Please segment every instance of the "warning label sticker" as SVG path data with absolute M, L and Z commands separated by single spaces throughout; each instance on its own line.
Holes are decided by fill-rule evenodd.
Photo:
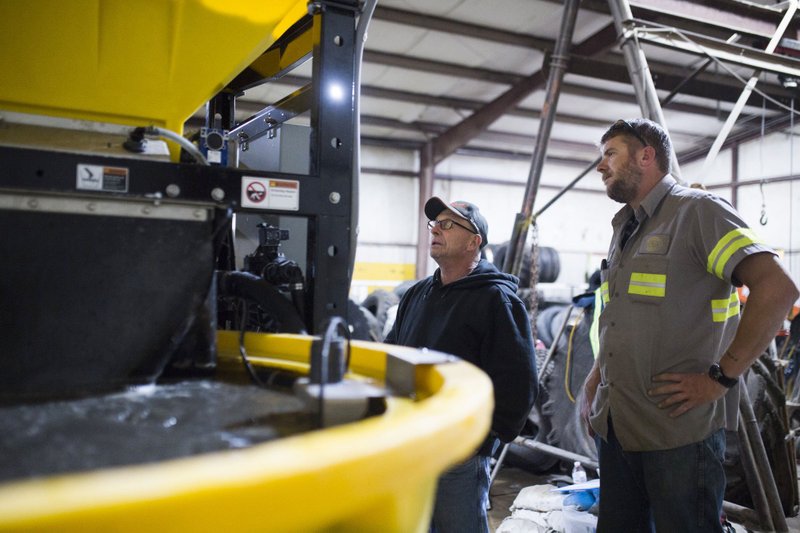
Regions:
M 247 208 L 299 211 L 299 181 L 289 180 L 279 180 L 267 178 L 244 176 L 242 180 L 242 187 L 241 206 Z
M 124 167 L 110 167 L 99 165 L 78 164 L 76 176 L 76 188 L 80 190 L 105 191 L 112 192 L 128 192 L 129 170 Z

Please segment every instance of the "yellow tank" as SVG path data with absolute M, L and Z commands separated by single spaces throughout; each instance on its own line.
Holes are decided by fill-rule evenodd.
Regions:
M 289 27 L 307 13 L 306 0 L 37 0 L 31 2 L 0 0 L 0 109 L 21 112 L 136 126 L 156 125 L 181 133 L 185 121 L 265 50 Z
M 247 449 L 226 451 L 139 466 L 103 470 L 0 485 L 0 531 L 216 531 L 308 532 L 313 531 L 402 532 L 427 531 L 437 475 L 475 450 L 489 429 L 492 409 L 492 391 L 490 379 L 467 362 L 456 362 L 415 366 L 414 398 L 389 398 L 386 413 L 357 422 L 261 444 Z M 254 365 L 307 370 L 312 338 L 303 336 L 247 334 L 246 348 Z M 407 350 L 375 343 L 353 342 L 350 363 L 351 378 L 382 382 L 385 377 L 388 350 Z M 221 371 L 239 371 L 238 334 L 220 331 L 218 341 Z

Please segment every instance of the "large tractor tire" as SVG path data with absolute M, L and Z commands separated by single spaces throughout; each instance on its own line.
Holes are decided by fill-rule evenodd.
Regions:
M 551 283 L 556 281 L 560 272 L 560 258 L 556 249 L 548 247 L 539 247 L 538 254 L 538 282 L 543 283 Z M 523 255 L 520 276 L 520 288 L 529 288 L 531 285 L 531 252 L 529 248 L 526 248 Z M 509 244 L 509 242 L 505 242 L 496 246 L 493 252 L 493 264 L 502 270 Z
M 551 345 L 569 312 L 570 322 L 559 339 L 555 353 L 547 366 L 542 366 L 548 350 L 537 351 L 537 366 L 539 370 L 539 395 L 529 418 L 533 440 L 586 456 L 596 460 L 597 454 L 593 439 L 589 437 L 585 424 L 581 418 L 579 405 L 583 397 L 582 385 L 594 362 L 589 336 L 592 312 L 591 307 L 582 313 L 580 308 L 570 311 L 568 306 L 554 306 L 544 310 L 536 320 L 540 339 L 549 338 Z M 552 469 L 560 461 L 555 456 L 513 444 L 509 449 L 511 462 L 534 472 L 539 473 Z

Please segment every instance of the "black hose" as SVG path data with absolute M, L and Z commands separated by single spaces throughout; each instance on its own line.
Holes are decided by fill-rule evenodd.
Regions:
M 243 298 L 254 301 L 266 311 L 272 314 L 280 324 L 282 332 L 291 333 L 306 334 L 305 324 L 290 301 L 283 296 L 277 288 L 262 278 L 250 273 L 238 271 L 229 272 L 223 271 L 217 271 L 220 296 L 231 296 Z

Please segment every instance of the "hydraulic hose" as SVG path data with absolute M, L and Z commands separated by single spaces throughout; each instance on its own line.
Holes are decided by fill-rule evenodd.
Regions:
M 145 134 L 156 135 L 173 141 L 177 143 L 200 163 L 204 165 L 209 165 L 209 164 L 206 158 L 196 146 L 184 137 L 170 130 L 153 126 L 151 126 L 145 129 Z
M 220 295 L 225 296 L 234 296 L 254 301 L 266 311 L 272 314 L 281 325 L 282 332 L 289 333 L 306 334 L 305 324 L 289 300 L 273 285 L 262 278 L 251 273 L 238 271 L 229 272 L 225 271 L 217 271 Z

